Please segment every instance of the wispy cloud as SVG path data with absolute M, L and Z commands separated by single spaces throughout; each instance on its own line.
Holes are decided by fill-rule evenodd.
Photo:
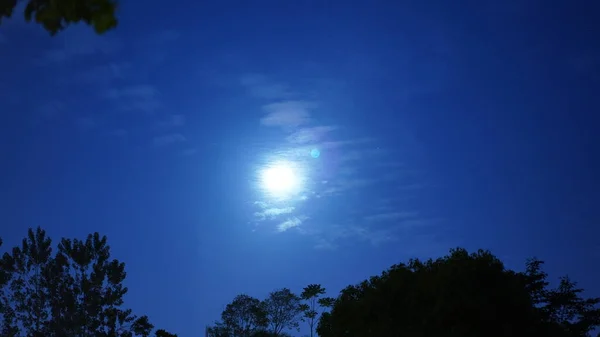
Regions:
M 115 103 L 119 110 L 124 111 L 139 111 L 151 113 L 162 107 L 162 106 L 158 98 L 158 91 L 153 85 L 132 85 L 124 87 L 110 89 L 105 93 L 105 97 L 111 100 Z
M 314 127 L 306 127 L 294 132 L 285 138 L 286 140 L 291 143 L 299 144 L 316 143 L 322 140 L 328 133 L 337 129 L 337 127 L 333 126 L 316 126 Z
M 109 135 L 111 136 L 123 138 L 121 137 L 127 137 L 129 133 L 127 130 L 123 129 L 116 129 L 108 132 Z
M 419 216 L 419 212 L 385 212 L 387 213 L 382 213 L 365 216 L 363 219 L 368 222 L 377 222 L 394 221 L 410 219 L 413 219 Z
M 158 45 L 162 45 L 176 41 L 181 38 L 181 34 L 179 31 L 171 29 L 166 29 L 154 33 L 149 36 L 145 38 L 141 39 L 141 44 L 151 47 L 155 47 Z
M 279 232 L 283 232 L 288 230 L 292 228 L 300 226 L 302 224 L 303 220 L 298 217 L 292 217 L 283 222 L 279 224 L 278 223 L 277 229 Z
M 329 226 L 324 229 L 319 231 L 316 233 L 315 248 L 320 249 L 333 250 L 338 248 L 343 245 L 353 241 L 364 242 L 374 246 L 378 246 L 390 242 L 398 240 L 397 235 L 392 229 L 386 228 L 373 228 L 362 225 L 358 225 L 350 223 L 345 225 L 337 225 Z
M 373 138 L 367 137 L 363 137 L 361 138 L 346 140 L 327 141 L 320 144 L 319 144 L 321 148 L 330 149 L 338 148 L 344 146 L 354 145 L 358 145 L 373 142 L 376 140 Z
M 287 214 L 292 213 L 295 209 L 295 207 L 287 206 L 289 207 L 275 208 L 267 208 L 259 212 L 255 212 L 255 216 L 259 219 L 273 219 L 283 214 Z
M 185 125 L 185 123 L 186 119 L 184 115 L 180 114 L 174 114 L 167 116 L 159 121 L 157 123 L 158 126 L 162 128 L 179 127 Z
M 55 43 L 55 47 L 45 51 L 41 57 L 37 60 L 37 64 L 43 66 L 56 64 L 71 61 L 75 58 L 83 57 L 100 54 L 101 55 L 107 55 L 114 54 L 121 49 L 121 43 L 117 40 L 107 36 L 100 36 L 94 33 L 93 30 L 85 25 L 74 25 L 56 37 Z
M 292 97 L 292 94 L 287 85 L 280 83 L 274 83 L 268 80 L 266 76 L 259 74 L 246 74 L 240 78 L 240 84 L 245 87 L 250 95 L 254 97 L 273 100 L 288 98 Z
M 194 148 L 190 148 L 183 150 L 181 153 L 181 155 L 186 156 L 191 156 L 196 154 L 197 152 L 198 154 L 198 150 Z
M 197 151 L 197 146 L 188 139 L 186 131 L 186 116 L 169 105 L 169 98 L 161 95 L 160 82 L 154 82 L 149 74 L 162 62 L 176 53 L 179 46 L 186 45 L 178 31 L 165 29 L 147 32 L 144 36 L 139 36 L 127 43 L 119 37 L 121 33 L 97 35 L 89 25 L 76 24 L 50 39 L 44 30 L 34 23 L 15 26 L 22 16 L 16 16 L 2 25 L 1 44 L 8 37 L 10 44 L 17 37 L 14 33 L 23 32 L 28 34 L 21 36 L 26 40 L 32 38 L 43 38 L 42 43 L 33 43 L 37 46 L 25 54 L 24 62 L 39 66 L 46 75 L 40 87 L 54 86 L 52 95 L 62 98 L 36 106 L 31 113 L 33 121 L 37 126 L 42 124 L 67 125 L 77 131 L 90 131 L 87 136 L 99 136 L 106 142 L 124 141 L 138 149 L 141 143 L 148 148 L 161 147 L 181 155 L 190 155 Z M 82 90 L 92 95 L 84 98 L 79 94 Z M 179 146 L 166 146 L 175 143 L 186 143 Z M 37 94 L 31 91 L 29 96 Z
M 82 117 L 78 117 L 75 119 L 75 123 L 78 129 L 82 131 L 87 131 L 93 129 L 98 126 L 98 121 L 96 118 L 89 116 L 86 116 Z
M 90 67 L 74 74 L 72 78 L 68 78 L 64 79 L 64 82 L 68 83 L 92 85 L 106 85 L 110 84 L 114 81 L 121 80 L 125 80 L 127 75 L 131 70 L 132 66 L 128 63 L 116 62 L 110 62 L 106 64 Z
M 396 240 L 406 231 L 427 225 L 427 218 L 410 207 L 392 202 L 380 205 L 377 200 L 371 200 L 361 196 L 372 196 L 374 192 L 394 195 L 400 187 L 421 182 L 407 179 L 404 175 L 406 168 L 404 163 L 398 163 L 394 149 L 384 147 L 376 138 L 357 135 L 343 125 L 339 126 L 319 123 L 319 102 L 314 96 L 309 100 L 305 99 L 296 91 L 292 100 L 282 97 L 292 92 L 288 86 L 270 82 L 266 76 L 253 75 L 242 78 L 241 84 L 246 87 L 251 96 L 271 100 L 262 106 L 263 115 L 260 119 L 260 125 L 279 129 L 282 133 L 282 147 L 275 152 L 275 160 L 289 160 L 302 167 L 306 175 L 306 187 L 285 205 L 272 204 L 267 197 L 254 203 L 260 209 L 254 213 L 254 221 L 266 224 L 266 228 L 274 228 L 278 233 L 294 228 L 299 233 L 311 236 L 315 241 L 315 248 L 334 249 L 349 242 L 361 242 L 373 245 L 379 245 Z M 403 194 L 411 194 L 419 191 L 406 189 Z M 327 224 L 333 218 L 338 225 Z
M 153 141 L 155 146 L 164 146 L 175 143 L 182 142 L 186 141 L 186 137 L 183 135 L 179 133 L 172 133 L 174 134 L 169 134 L 156 137 L 155 137 Z
M 146 68 L 153 68 L 169 60 L 172 55 L 174 50 L 177 46 L 176 42 L 181 39 L 181 33 L 175 30 L 170 29 L 166 29 L 150 33 L 146 38 L 140 39 L 139 43 L 135 43 L 135 50 L 143 55 L 143 63 Z
M 144 97 L 149 96 L 153 96 L 157 93 L 156 89 L 152 86 L 148 85 L 136 85 L 134 86 L 130 86 L 119 89 L 110 89 L 106 94 L 107 97 L 113 99 L 117 99 L 133 97 L 138 97 L 142 96 Z
M 262 125 L 272 127 L 293 128 L 310 123 L 311 119 L 311 115 L 310 111 L 316 107 L 316 104 L 312 102 L 302 101 L 285 101 L 268 104 L 262 107 L 266 114 L 260 121 Z
M 38 110 L 38 115 L 39 119 L 44 120 L 48 120 L 56 118 L 64 113 L 66 109 L 66 107 L 63 101 L 55 100 L 41 104 Z

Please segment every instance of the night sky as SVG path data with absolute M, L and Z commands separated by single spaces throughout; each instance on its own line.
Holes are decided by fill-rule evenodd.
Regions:
M 527 256 L 545 259 L 551 277 L 569 274 L 593 295 L 600 296 L 600 206 L 600 34 L 598 1 L 307 1 L 146 1 L 122 1 L 119 28 L 99 37 L 89 27 L 75 26 L 52 38 L 39 26 L 23 23 L 20 17 L 0 25 L 0 201 L 0 233 L 7 247 L 18 244 L 29 227 L 43 226 L 52 238 L 84 236 L 95 231 L 106 234 L 114 256 L 127 264 L 129 293 L 125 303 L 138 314 L 148 314 L 155 325 L 183 336 L 199 336 L 236 294 L 245 293 L 261 298 L 272 290 L 286 286 L 298 292 L 309 283 L 321 283 L 332 297 L 341 289 L 411 257 L 438 257 L 453 247 L 490 249 L 510 267 L 521 269 Z

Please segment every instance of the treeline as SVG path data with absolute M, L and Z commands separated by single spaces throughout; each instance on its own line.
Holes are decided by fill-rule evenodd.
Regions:
M 397 265 L 358 284 L 348 286 L 335 298 L 322 297 L 326 290 L 320 285 L 308 285 L 299 296 L 286 288 L 274 291 L 263 301 L 244 294 L 236 296 L 221 314 L 221 320 L 207 330 L 209 337 L 267 337 L 284 336 L 306 323 L 312 337 L 315 332 L 321 337 L 393 337 L 397 336 L 418 337 L 464 337 L 468 336 L 505 337 L 527 336 L 554 337 L 588 337 L 600 324 L 600 298 L 586 298 L 575 282 L 566 277 L 560 278 L 557 287 L 550 287 L 547 273 L 542 270 L 543 261 L 536 259 L 528 260 L 522 273 L 507 269 L 502 262 L 488 251 L 480 250 L 474 253 L 458 248 L 441 258 L 424 261 L 413 259 Z
M 281 288 L 270 293 L 265 300 L 261 300 L 245 294 L 237 295 L 225 308 L 221 315 L 221 321 L 216 322 L 214 326 L 207 328 L 207 334 L 211 337 L 229 337 L 238 336 L 259 337 L 288 336 L 287 330 L 299 330 L 300 322 L 307 322 L 312 337 L 314 333 L 316 324 L 321 313 L 333 306 L 335 299 L 328 297 L 324 297 L 325 288 L 318 284 L 311 284 L 304 288 L 301 294 L 297 295 L 287 288 Z
M 176 337 L 176 335 L 161 329 L 156 331 L 146 315 L 138 316 L 124 306 L 123 299 L 128 289 L 122 285 L 126 276 L 124 263 L 112 258 L 106 237 L 95 233 L 82 240 L 64 238 L 58 242 L 57 249 L 53 249 L 51 240 L 39 226 L 36 230 L 30 229 L 21 244 L 4 253 L 0 261 L 0 337 L 130 337 L 137 336 Z
M 396 336 L 419 337 L 455 337 L 475 336 L 502 337 L 588 337 L 600 324 L 600 298 L 585 297 L 583 289 L 567 277 L 561 277 L 554 288 L 550 286 L 547 273 L 543 271 L 543 260 L 529 259 L 523 272 L 506 269 L 502 262 L 488 251 L 469 252 L 459 248 L 440 258 L 423 261 L 415 259 L 394 266 L 358 284 L 348 286 L 335 298 L 325 296 L 325 288 L 318 284 L 307 285 L 298 295 L 288 288 L 277 289 L 261 300 L 245 294 L 236 296 L 225 308 L 219 321 L 207 329 L 209 337 L 276 337 L 288 335 L 305 323 L 312 336 L 317 333 L 321 337 L 385 337 Z M 176 335 L 161 329 L 155 330 L 146 315 L 138 316 L 124 305 L 123 296 L 128 292 L 123 283 L 126 275 L 124 263 L 111 258 L 106 238 L 95 233 L 84 239 L 61 239 L 54 250 L 51 240 L 41 228 L 29 231 L 21 244 L 7 251 L 0 259 L 0 337 L 172 337 Z

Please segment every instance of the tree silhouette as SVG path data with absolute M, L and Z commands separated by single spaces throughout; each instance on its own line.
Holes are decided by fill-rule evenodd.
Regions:
M 210 331 L 212 335 L 216 337 L 232 336 L 247 337 L 251 336 L 257 332 L 266 329 L 268 324 L 266 314 L 260 300 L 245 294 L 241 294 L 236 296 L 232 302 L 227 305 L 221 316 L 222 322 L 217 323 Z
M 221 320 L 207 330 L 210 337 L 289 337 L 285 330 L 298 328 L 300 319 L 306 319 L 313 337 L 315 329 L 320 337 L 463 336 L 517 337 L 522 336 L 569 337 L 588 337 L 600 324 L 600 298 L 585 298 L 577 283 L 564 276 L 555 288 L 549 287 L 548 275 L 543 270 L 543 260 L 528 259 L 524 272 L 517 272 L 506 269 L 501 261 L 488 251 L 480 250 L 474 253 L 458 248 L 441 258 L 424 261 L 413 259 L 393 266 L 379 275 L 342 290 L 337 298 L 320 297 L 326 292 L 320 284 L 307 285 L 299 297 L 287 288 L 276 289 L 263 301 L 245 294 L 236 296 L 221 314 Z M 51 240 L 40 227 L 28 231 L 21 244 L 4 253 L 0 260 L 0 336 L 5 337 L 119 337 L 150 336 L 154 328 L 147 316 L 137 316 L 124 306 L 123 298 L 128 289 L 122 285 L 126 275 L 124 263 L 111 258 L 107 238 L 95 232 L 83 240 L 62 238 L 53 253 Z M 153 333 L 155 337 L 177 337 L 160 328 Z
M 155 334 L 156 337 L 178 337 L 177 334 L 173 334 L 166 331 L 167 330 L 160 329 L 156 331 Z
M 111 29 L 115 28 L 117 24 L 116 12 L 117 8 L 117 0 L 112 0 L 27 0 L 24 12 L 25 19 L 29 22 L 33 20 L 39 24 L 52 35 L 54 35 L 63 30 L 71 24 L 82 22 L 93 27 L 98 34 L 102 34 Z M 18 0 L 0 0 L 0 24 L 6 19 L 11 18 L 18 4 Z
M 280 337 L 288 335 L 282 330 L 287 329 L 297 329 L 299 325 L 300 315 L 302 311 L 301 299 L 288 288 L 283 288 L 271 292 L 267 298 L 263 301 L 245 294 L 237 295 L 232 302 L 227 305 L 221 315 L 221 321 L 216 323 L 207 330 L 209 336 L 214 337 Z
M 2 329 L 9 337 L 21 333 L 28 336 L 43 336 L 47 330 L 49 316 L 46 309 L 49 305 L 50 294 L 48 285 L 50 281 L 46 272 L 51 263 L 51 241 L 42 229 L 37 228 L 36 232 L 30 229 L 27 236 L 22 242 L 21 246 L 13 248 L 12 253 L 3 255 L 3 268 L 5 273 L 9 274 L 8 287 L 11 291 L 2 298 L 3 320 Z
M 269 329 L 275 336 L 279 336 L 284 329 L 298 329 L 300 316 L 302 309 L 300 297 L 295 294 L 288 288 L 284 288 L 273 291 L 269 294 L 268 298 L 264 300 L 263 305 L 266 315 Z
M 411 260 L 405 264 L 394 265 L 380 275 L 344 289 L 337 298 L 330 313 L 323 313 L 316 330 L 321 337 L 344 336 L 499 336 L 520 336 L 579 337 L 588 336 L 599 323 L 600 314 L 596 305 L 599 300 L 595 298 L 585 299 L 580 297 L 581 289 L 577 289 L 574 283 L 564 278 L 556 289 L 548 289 L 546 275 L 541 269 L 542 261 L 530 259 L 525 272 L 520 273 L 505 269 L 501 261 L 487 251 L 481 250 L 471 254 L 463 249 L 454 249 L 445 257 L 429 261 Z
M 58 245 L 57 253 L 52 255 L 51 240 L 39 226 L 34 232 L 31 228 L 21 245 L 4 254 L 0 262 L 0 284 L 2 288 L 0 301 L 1 331 L 3 337 L 42 337 L 86 336 L 103 337 L 115 337 L 150 336 L 154 327 L 146 316 L 135 316 L 130 309 L 123 308 L 123 298 L 128 289 L 122 285 L 126 275 L 124 263 L 110 259 L 110 248 L 105 237 L 95 233 L 90 235 L 84 240 L 63 238 Z M 157 336 L 173 336 L 162 330 L 157 330 Z
M 310 331 L 310 337 L 313 337 L 314 333 L 315 325 L 318 321 L 319 312 L 318 310 L 318 306 L 325 308 L 332 307 L 334 300 L 331 298 L 318 298 L 322 295 L 327 291 L 319 284 L 310 284 L 304 288 L 301 294 L 301 298 L 306 302 L 302 305 L 303 317 L 308 323 Z

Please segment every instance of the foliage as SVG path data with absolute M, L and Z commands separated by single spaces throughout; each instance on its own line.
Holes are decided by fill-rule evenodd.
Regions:
M 227 305 L 221 316 L 222 324 L 218 324 L 216 330 L 222 336 L 228 335 L 237 336 L 250 336 L 259 331 L 266 328 L 267 324 L 267 319 L 266 314 L 260 300 L 245 294 L 242 294 L 235 297 L 233 301 Z
M 110 248 L 105 237 L 95 233 L 90 235 L 84 240 L 63 238 L 59 243 L 55 255 L 52 249 L 52 241 L 39 226 L 35 231 L 30 229 L 27 236 L 20 245 L 5 253 L 0 261 L 0 301 L 1 335 L 14 337 L 25 336 L 45 336 L 53 337 L 74 336 L 115 337 L 150 336 L 154 327 L 146 316 L 135 316 L 130 309 L 123 308 L 123 298 L 128 289 L 122 285 L 126 275 L 124 263 L 110 259 Z M 163 330 L 157 330 L 156 336 L 174 336 Z
M 599 299 L 585 299 L 580 296 L 583 291 L 567 278 L 563 278 L 557 288 L 549 290 L 547 276 L 541 269 L 542 261 L 528 260 L 526 271 L 519 273 L 505 269 L 501 261 L 486 250 L 470 254 L 465 249 L 454 249 L 446 257 L 427 261 L 411 260 L 406 264 L 395 265 L 381 274 L 342 290 L 331 311 L 322 315 L 316 329 L 320 337 L 348 336 L 511 336 L 587 336 L 599 323 L 600 313 L 597 307 Z
M 300 316 L 302 310 L 300 297 L 295 294 L 287 287 L 271 292 L 267 298 L 263 301 L 245 294 L 237 295 L 232 302 L 227 305 L 221 316 L 221 321 L 208 328 L 208 335 L 212 337 L 278 337 L 287 336 L 283 329 L 291 329 L 298 328 Z
M 335 300 L 331 298 L 318 298 L 326 292 L 325 288 L 318 284 L 310 284 L 304 288 L 301 294 L 301 298 L 305 301 L 301 308 L 303 312 L 303 317 L 308 323 L 310 331 L 310 337 L 313 337 L 314 333 L 315 323 L 319 321 L 317 319 L 319 316 L 319 306 L 324 308 L 328 308 L 332 306 Z
M 221 320 L 207 330 L 210 337 L 289 337 L 285 330 L 297 329 L 301 320 L 307 321 L 313 337 L 315 330 L 320 337 L 455 336 L 484 336 L 497 337 L 514 336 L 587 337 L 600 325 L 600 298 L 586 298 L 578 284 L 567 277 L 562 277 L 553 289 L 543 268 L 543 260 L 528 259 L 524 272 L 517 272 L 506 269 L 501 261 L 489 252 L 481 250 L 471 253 L 459 248 L 440 258 L 423 261 L 416 259 L 395 265 L 376 276 L 342 290 L 337 298 L 323 297 L 326 289 L 317 283 L 305 287 L 299 297 L 287 288 L 275 289 L 264 301 L 245 294 L 237 295 L 221 314 Z M 53 252 L 52 241 L 41 228 L 29 230 L 21 244 L 6 252 L 0 259 L 0 335 L 8 337 L 61 337 L 68 336 L 99 337 L 149 337 L 154 329 L 147 316 L 138 316 L 124 306 L 123 298 L 127 291 L 123 284 L 126 276 L 124 263 L 111 258 L 107 239 L 95 232 L 83 240 L 62 238 Z M 155 330 L 154 337 L 177 337 L 164 330 Z
M 288 288 L 283 288 L 278 290 L 271 292 L 268 297 L 263 303 L 263 306 L 266 313 L 269 329 L 275 336 L 279 336 L 284 329 L 298 329 L 300 316 L 302 312 L 301 299 Z
M 34 20 L 52 35 L 56 34 L 72 24 L 82 22 L 93 27 L 98 34 L 102 34 L 116 27 L 117 23 L 116 13 L 117 7 L 117 0 L 26 0 L 24 15 L 27 22 Z M 6 19 L 12 17 L 19 1 L 15 0 L 0 0 L 0 24 Z
M 160 329 L 156 331 L 155 334 L 156 337 L 178 337 L 177 334 L 173 334 L 166 331 L 167 330 Z

